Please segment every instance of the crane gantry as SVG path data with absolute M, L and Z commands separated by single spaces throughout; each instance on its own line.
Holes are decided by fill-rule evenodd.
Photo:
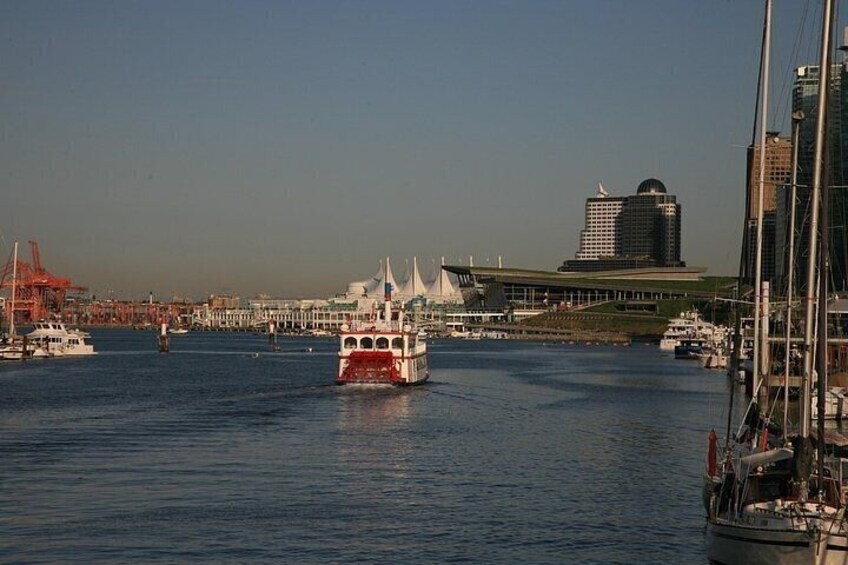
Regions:
M 11 257 L 0 271 L 0 289 L 15 289 L 14 311 L 16 323 L 29 323 L 61 313 L 68 292 L 86 291 L 86 288 L 74 284 L 70 279 L 56 276 L 47 271 L 42 264 L 38 242 L 30 240 L 31 265 L 18 257 L 16 267 Z M 9 319 L 13 306 L 10 300 L 6 300 L 6 319 Z

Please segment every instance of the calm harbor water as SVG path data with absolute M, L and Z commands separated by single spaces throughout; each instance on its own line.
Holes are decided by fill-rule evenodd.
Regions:
M 435 341 L 430 344 L 431 383 L 402 391 L 335 388 L 335 340 L 283 338 L 281 353 L 268 353 L 264 336 L 244 334 L 190 334 L 172 338 L 172 354 L 156 354 L 154 333 L 112 330 L 92 334 L 98 357 L 0 364 L 0 563 L 516 563 L 705 563 L 700 487 L 707 430 L 713 425 L 722 430 L 728 383 L 724 375 L 661 354 L 655 346 L 611 347 L 495 341 Z

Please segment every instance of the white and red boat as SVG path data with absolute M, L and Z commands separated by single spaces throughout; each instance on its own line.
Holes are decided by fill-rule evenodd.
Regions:
M 405 386 L 422 384 L 429 378 L 426 342 L 420 338 L 417 329 L 411 321 L 405 320 L 403 308 L 393 313 L 391 299 L 391 284 L 386 284 L 384 308 L 382 314 L 367 322 L 354 322 L 342 326 L 340 336 L 339 366 L 336 383 L 340 385 L 356 384 Z

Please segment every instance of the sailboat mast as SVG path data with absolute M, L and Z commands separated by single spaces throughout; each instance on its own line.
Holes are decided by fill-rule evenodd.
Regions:
M 795 223 L 797 187 L 797 177 L 800 129 L 800 125 L 804 118 L 804 113 L 800 109 L 792 114 L 792 122 L 793 130 L 792 137 L 791 186 L 789 219 L 790 218 L 788 249 L 788 267 L 786 296 L 787 300 L 785 338 L 784 375 L 784 397 L 783 429 L 785 434 L 788 426 L 788 414 L 789 382 L 791 363 L 791 336 L 792 314 L 792 302 L 794 291 L 794 281 L 795 271 L 794 267 Z
M 11 337 L 15 337 L 15 314 L 16 294 L 17 272 L 18 241 L 16 239 L 14 243 L 13 262 L 13 274 L 11 298 L 11 308 L 9 326 L 9 333 Z
M 754 327 L 753 376 L 752 391 L 755 396 L 759 388 L 760 378 L 763 371 L 762 362 L 764 356 L 760 342 L 762 306 L 762 266 L 764 195 L 766 141 L 767 131 L 769 71 L 771 28 L 771 0 L 767 0 L 765 11 L 763 58 L 761 81 L 762 82 L 761 95 L 760 152 L 757 200 L 755 269 L 754 278 L 754 298 L 755 306 Z
M 817 293 L 816 276 L 820 206 L 822 190 L 823 163 L 825 151 L 825 127 L 828 102 L 830 69 L 830 49 L 833 12 L 833 0 L 826 0 L 823 7 L 817 111 L 811 199 L 811 212 L 807 274 L 805 325 L 804 332 L 804 370 L 801 389 L 801 436 L 806 437 L 810 435 L 811 413 L 811 392 L 810 387 L 813 365 L 812 349 L 814 329 L 814 311 Z M 820 333 L 826 344 L 826 327 L 818 329 Z M 826 309 L 826 296 L 820 298 L 825 301 L 824 308 Z M 821 412 L 820 421 L 825 416 Z M 821 273 L 822 278 L 827 278 Z
M 829 231 L 830 176 L 829 171 L 829 153 L 825 149 L 821 166 L 823 170 L 821 199 L 822 197 L 820 226 L 821 238 L 819 264 L 819 279 L 820 283 L 817 340 L 817 409 L 818 413 L 817 426 L 818 450 L 817 467 L 819 494 L 820 499 L 824 489 L 823 479 L 824 475 L 824 457 L 826 450 L 825 433 L 825 399 L 828 376 L 828 352 L 827 345 L 829 281 L 830 254 L 829 247 L 830 236 Z M 831 19 L 835 11 L 831 9 L 826 22 L 828 30 L 833 30 L 834 23 Z M 822 118 L 824 134 L 824 140 L 828 138 L 827 113 Z M 827 49 L 827 59 L 822 63 L 827 65 L 829 78 L 831 63 L 831 50 Z
M 743 286 L 751 277 L 749 248 L 750 244 L 749 215 L 752 203 L 752 192 L 746 185 L 742 243 L 740 256 L 738 280 L 736 290 L 736 298 L 741 300 Z M 766 8 L 764 15 L 759 67 L 755 100 L 755 109 L 751 135 L 751 147 L 755 146 L 757 139 L 757 125 L 760 109 L 764 61 L 769 25 L 770 6 L 771 0 L 766 0 Z M 741 313 L 736 302 L 732 302 L 732 309 L 734 313 L 734 326 L 730 365 L 728 376 L 736 380 L 740 365 L 743 338 L 742 333 Z M 725 449 L 729 449 L 730 443 L 733 418 L 733 408 L 735 392 L 735 387 L 731 387 L 727 420 L 726 440 Z M 756 361 L 753 368 L 756 372 Z

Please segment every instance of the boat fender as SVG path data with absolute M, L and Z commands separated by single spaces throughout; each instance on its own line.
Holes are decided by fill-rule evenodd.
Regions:
M 711 478 L 717 476 L 717 436 L 713 428 L 708 435 L 708 473 Z

